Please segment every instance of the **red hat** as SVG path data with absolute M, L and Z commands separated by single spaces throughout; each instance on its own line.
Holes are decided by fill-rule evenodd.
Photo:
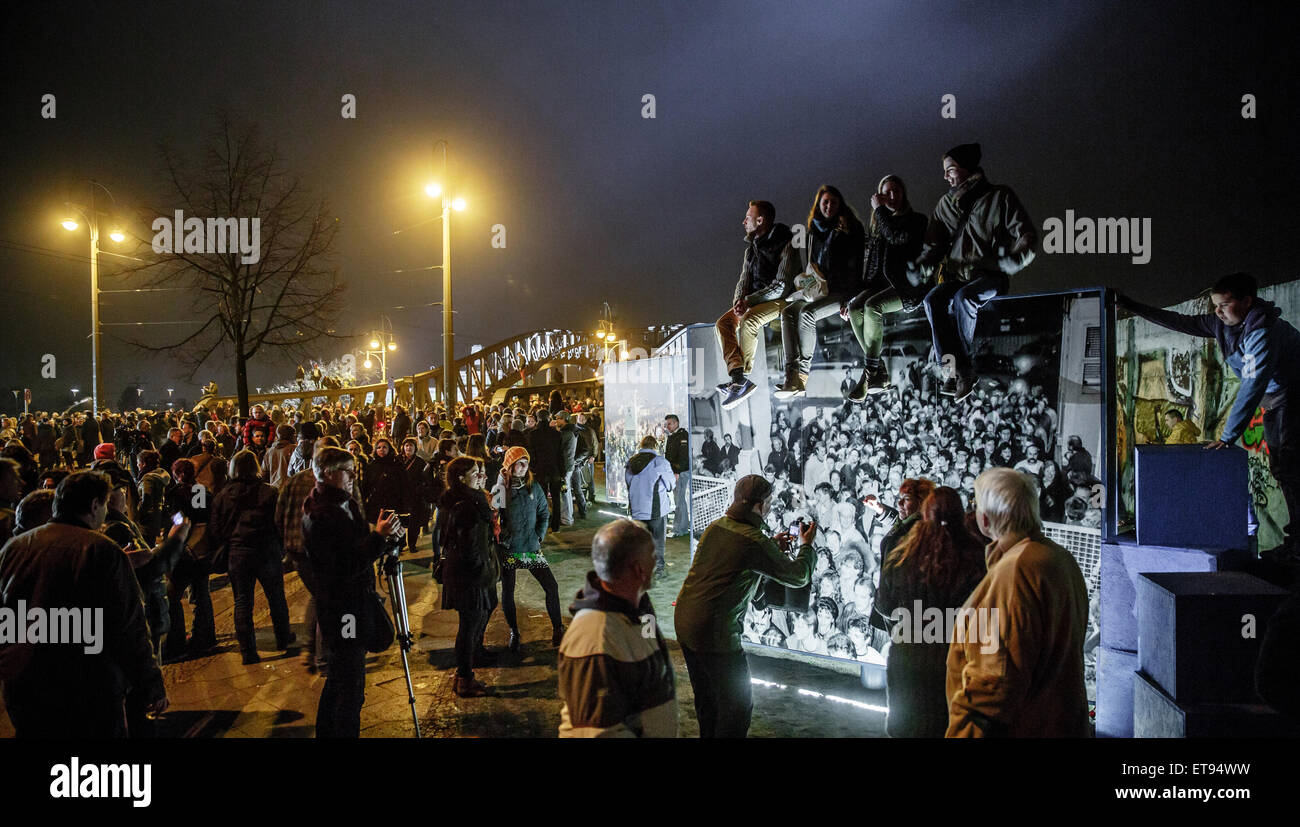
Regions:
M 115 459 L 115 447 L 113 443 L 100 443 L 94 450 L 93 455 L 95 460 L 111 460 Z

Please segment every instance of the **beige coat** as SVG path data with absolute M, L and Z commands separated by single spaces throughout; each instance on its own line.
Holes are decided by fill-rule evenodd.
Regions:
M 978 636 L 979 613 L 960 616 L 948 653 L 946 689 L 949 705 L 948 737 L 1087 737 L 1090 733 L 1084 676 L 1083 645 L 1087 630 L 1088 602 L 1086 583 L 1073 556 L 1062 547 L 1036 533 L 1004 536 L 986 547 L 987 573 L 963 607 L 982 611 L 985 622 L 993 622 L 990 610 L 996 608 L 997 646 L 989 647 Z

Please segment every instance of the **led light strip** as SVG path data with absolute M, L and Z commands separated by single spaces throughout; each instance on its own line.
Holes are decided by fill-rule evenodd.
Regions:
M 865 703 L 833 695 L 826 694 L 802 688 L 795 687 L 799 694 L 822 699 L 833 702 L 845 704 L 868 711 L 887 713 L 889 707 Z M 758 678 L 751 677 L 751 684 L 782 690 L 787 690 L 788 686 Z

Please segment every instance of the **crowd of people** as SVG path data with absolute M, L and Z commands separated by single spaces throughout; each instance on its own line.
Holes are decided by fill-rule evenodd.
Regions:
M 308 591 L 305 655 L 309 668 L 327 673 L 318 731 L 323 735 L 356 735 L 364 681 L 355 636 L 344 634 L 340 619 L 375 586 L 374 562 L 385 547 L 400 544 L 413 551 L 421 533 L 432 533 L 436 570 L 444 579 L 444 606 L 468 613 L 457 649 L 457 693 L 483 694 L 472 673 L 475 654 L 482 656 L 482 627 L 496 602 L 497 580 L 514 650 L 521 644 L 513 597 L 515 571 L 526 570 L 543 585 L 556 647 L 563 635 L 558 588 L 540 548 L 548 532 L 585 516 L 587 503 L 595 502 L 594 463 L 601 453 L 600 411 L 557 392 L 534 411 L 475 402 L 447 409 L 370 406 L 357 410 L 252 406 L 250 417 L 221 418 L 218 410 L 78 414 L 73 420 L 42 412 L 0 419 L 0 534 L 35 549 L 67 543 L 68 526 L 98 534 L 73 538 L 103 555 L 108 547 L 131 566 L 151 668 L 132 663 L 142 695 L 123 697 L 128 723 L 100 720 L 103 734 L 147 733 L 150 713 L 165 707 L 155 670 L 161 662 L 210 653 L 217 644 L 209 576 L 229 574 L 237 644 L 246 665 L 260 661 L 253 619 L 254 588 L 260 585 L 269 606 L 277 650 L 295 645 L 284 588 L 285 568 L 298 570 Z M 495 576 L 478 597 L 465 597 L 464 565 L 479 537 L 467 528 L 460 505 L 476 489 L 491 530 Z M 24 702 L 21 687 L 43 685 L 39 674 L 3 675 L 20 709 L 13 719 L 20 735 L 46 731 L 23 706 L 45 709 L 38 700 Z M 113 687 L 91 681 L 85 692 L 114 693 Z M 15 558 L 0 550 L 0 568 L 8 571 Z M 25 597 L 19 587 L 6 594 L 6 603 Z M 192 605 L 189 630 L 182 600 Z M 62 519 L 62 533 L 44 530 Z M 81 559 L 70 566 L 109 564 Z M 40 577 L 31 589 L 50 588 Z

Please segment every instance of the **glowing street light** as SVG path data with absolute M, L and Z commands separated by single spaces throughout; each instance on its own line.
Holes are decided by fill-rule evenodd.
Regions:
M 443 314 L 443 401 L 449 410 L 454 406 L 456 393 L 456 382 L 454 356 L 454 339 L 450 250 L 450 214 L 453 209 L 458 212 L 466 210 L 467 204 L 463 196 L 449 197 L 440 184 L 435 182 L 426 186 L 425 191 L 430 198 L 442 197 L 442 256 L 443 296 L 442 306 Z M 447 141 L 441 139 L 435 143 L 435 152 L 440 145 L 442 149 L 442 173 L 445 180 L 447 169 Z
M 91 186 L 89 207 L 85 210 L 76 205 L 67 205 L 72 209 L 81 214 L 88 225 L 91 249 L 90 263 L 91 277 L 91 293 L 92 387 L 91 391 L 92 405 L 92 415 L 98 417 L 99 390 L 101 383 L 100 358 L 101 340 L 101 327 L 99 319 L 99 234 L 98 213 L 95 206 L 95 187 L 103 189 L 115 203 L 115 199 L 108 189 L 94 180 L 88 180 Z M 70 217 L 61 222 L 61 227 L 72 233 L 80 228 L 80 223 Z M 109 234 L 110 239 L 117 243 L 124 241 L 126 236 L 115 227 Z

